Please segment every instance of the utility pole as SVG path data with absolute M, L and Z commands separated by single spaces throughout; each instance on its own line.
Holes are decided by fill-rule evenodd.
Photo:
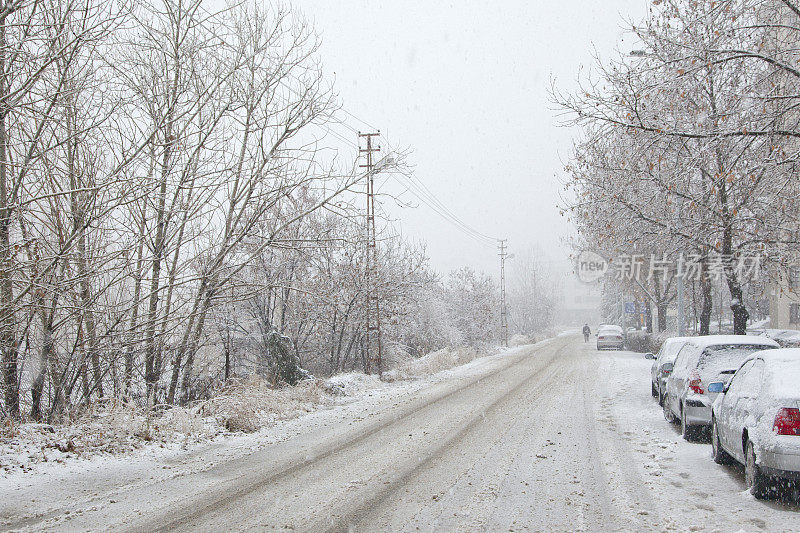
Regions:
M 684 297 L 684 272 L 681 272 L 680 263 L 677 273 L 677 325 L 678 336 L 685 336 Z M 678 223 L 682 221 L 681 217 L 683 198 L 679 196 L 677 204 L 677 209 L 676 218 Z
M 684 302 L 684 277 L 682 273 L 678 273 L 677 278 L 677 322 L 678 322 L 677 326 L 678 336 L 685 336 Z
M 367 162 L 358 166 L 366 170 L 366 240 L 365 271 L 366 305 L 365 313 L 366 319 L 365 346 L 367 361 L 367 373 L 376 373 L 380 375 L 382 368 L 382 353 L 380 319 L 380 304 L 377 289 L 378 260 L 376 241 L 374 178 L 374 164 L 373 153 L 380 151 L 380 146 L 373 146 L 373 137 L 377 137 L 380 133 L 379 131 L 374 133 L 364 133 L 358 132 L 359 142 L 359 155 L 364 154 Z M 361 148 L 361 139 L 366 139 L 366 148 Z
M 499 254 L 501 261 L 501 275 L 500 280 L 501 302 L 500 316 L 501 322 L 501 341 L 504 346 L 508 347 L 508 325 L 506 301 L 505 278 L 505 261 L 507 256 L 506 245 L 507 239 L 499 239 Z

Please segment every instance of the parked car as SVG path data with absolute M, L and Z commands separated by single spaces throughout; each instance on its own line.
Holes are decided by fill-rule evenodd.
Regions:
M 666 379 L 671 371 L 677 355 L 679 351 L 687 341 L 691 340 L 691 337 L 671 337 L 664 340 L 656 356 L 651 368 L 651 390 L 652 396 L 658 398 L 659 405 L 663 405 Z M 664 365 L 667 365 L 666 369 Z
M 796 330 L 778 330 L 770 329 L 766 331 L 766 335 L 776 341 L 781 347 L 788 348 L 793 348 L 800 347 L 800 331 Z
M 699 431 L 711 428 L 711 406 L 718 393 L 707 390 L 706 385 L 713 381 L 726 381 L 753 352 L 780 347 L 774 340 L 760 336 L 736 335 L 712 335 L 693 338 L 685 343 L 678 353 L 672 369 L 666 381 L 666 391 L 663 404 L 665 417 L 670 421 L 680 420 L 682 436 L 687 440 L 694 440 Z
M 735 461 L 744 465 L 746 485 L 755 497 L 762 498 L 767 494 L 771 485 L 786 481 L 797 484 L 800 479 L 800 348 L 787 348 L 753 353 L 739 368 L 728 383 L 718 381 L 709 383 L 708 389 L 720 392 L 713 405 L 712 418 L 712 451 L 715 462 L 723 464 Z
M 608 349 L 613 349 L 622 350 L 624 347 L 624 337 L 622 328 L 620 326 L 612 325 L 602 325 L 598 327 L 597 338 L 597 350 Z

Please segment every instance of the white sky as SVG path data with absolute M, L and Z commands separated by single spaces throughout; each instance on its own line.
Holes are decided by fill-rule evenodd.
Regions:
M 475 1 L 448 2 L 425 0 L 294 0 L 294 4 L 313 22 L 324 41 L 320 55 L 327 75 L 335 75 L 336 89 L 345 110 L 378 127 L 395 147 L 410 147 L 416 176 L 461 219 L 486 235 L 508 238 L 511 252 L 541 248 L 552 259 L 561 259 L 567 254 L 560 241 L 570 231 L 557 209 L 563 163 L 571 145 L 572 132 L 559 127 L 546 95 L 553 76 L 560 87 L 572 87 L 581 66 L 591 67 L 593 49 L 608 58 L 617 46 L 626 52 L 635 47 L 622 31 L 623 18 L 639 20 L 646 14 L 647 0 Z M 388 197 L 381 200 L 408 238 L 425 242 L 434 268 L 443 273 L 465 264 L 494 275 L 499 266 L 495 248 L 478 244 L 423 204 L 415 209 L 401 208 Z M 391 179 L 381 190 L 397 194 L 404 189 Z M 350 126 L 364 131 L 370 128 L 343 114 Z M 354 133 L 339 125 L 336 133 L 355 138 Z

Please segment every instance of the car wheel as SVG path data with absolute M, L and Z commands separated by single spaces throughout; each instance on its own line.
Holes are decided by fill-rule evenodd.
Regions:
M 683 409 L 681 409 L 681 433 L 685 441 L 692 442 L 696 439 L 696 428 L 688 424 L 686 420 Z
M 663 407 L 664 405 L 664 396 L 659 389 L 658 394 L 658 401 L 659 405 Z
M 652 397 L 657 397 L 658 395 L 658 393 L 654 384 L 651 381 L 651 393 Z
M 665 395 L 662 405 L 665 419 L 670 423 L 674 424 L 677 421 L 669 406 L 669 399 L 667 395 Z
M 755 498 L 762 499 L 767 495 L 768 479 L 761 471 L 756 462 L 756 456 L 754 451 L 754 447 L 751 441 L 748 441 L 746 446 L 745 469 L 745 479 L 748 489 Z
M 730 464 L 733 462 L 733 458 L 721 447 L 716 419 L 712 418 L 711 438 L 712 442 L 712 454 L 714 462 L 718 464 Z

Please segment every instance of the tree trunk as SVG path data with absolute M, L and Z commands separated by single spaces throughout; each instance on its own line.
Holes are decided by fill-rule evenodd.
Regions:
M 743 303 L 743 293 L 741 285 L 738 279 L 734 276 L 728 276 L 727 280 L 731 298 L 731 309 L 733 313 L 734 335 L 746 335 L 747 322 L 749 318 L 749 313 Z
M 161 172 L 161 181 L 158 193 L 158 200 L 156 230 L 151 267 L 151 279 L 146 336 L 145 367 L 146 396 L 147 406 L 151 406 L 154 399 L 155 388 L 158 380 L 156 364 L 156 331 L 162 262 L 164 256 L 166 225 L 166 216 L 165 209 L 170 157 L 169 152 L 170 141 L 165 146 Z M 171 129 L 168 122 L 167 137 L 169 139 Z
M 188 348 L 186 355 L 186 364 L 184 365 L 183 378 L 181 384 L 183 403 L 187 403 L 190 399 L 191 377 L 193 370 L 194 357 L 198 349 L 203 330 L 206 317 L 213 295 L 209 292 L 204 299 L 201 311 L 196 324 L 194 334 Z
M 56 303 L 56 296 L 53 296 L 52 304 L 49 310 L 45 309 L 44 302 L 40 302 L 42 325 L 42 346 L 40 352 L 40 360 L 31 389 L 31 398 L 32 402 L 30 415 L 33 420 L 41 421 L 42 417 L 41 401 L 48 365 L 54 356 L 53 321 L 55 313 Z M 57 376 L 53 376 L 54 381 Z
M 702 302 L 700 316 L 700 335 L 710 335 L 710 318 L 711 318 L 713 302 L 712 297 L 712 288 L 711 281 L 707 276 L 704 267 L 700 281 L 702 297 Z
M 11 417 L 18 418 L 20 414 L 18 382 L 18 354 L 15 331 L 15 317 L 12 270 L 13 266 L 10 241 L 11 209 L 8 196 L 8 177 L 9 171 L 7 127 L 7 110 L 0 108 L 0 348 L 2 354 L 3 377 L 5 392 L 4 399 L 7 412 Z M 0 23 L 0 97 L 4 102 L 9 90 L 5 76 L 6 66 L 6 25 L 5 20 Z
M 745 335 L 749 317 L 749 313 L 744 305 L 742 285 L 734 269 L 734 258 L 732 252 L 732 241 L 729 229 L 726 228 L 723 240 L 723 256 L 725 259 L 725 276 L 731 299 L 731 308 L 733 315 L 733 333 L 736 335 Z
M 124 390 L 123 395 L 127 402 L 130 397 L 130 392 L 132 380 L 134 361 L 134 347 L 137 343 L 138 331 L 138 314 L 140 305 L 142 278 L 143 256 L 143 250 L 145 235 L 145 210 L 143 209 L 138 243 L 137 248 L 136 263 L 134 275 L 134 283 L 133 306 L 131 313 L 129 332 L 130 336 L 130 343 L 126 350 L 125 358 L 124 381 Z
M 733 236 L 734 231 L 731 211 L 728 198 L 728 186 L 725 179 L 721 179 L 719 186 L 720 201 L 724 225 L 723 231 L 722 248 L 725 275 L 731 298 L 731 308 L 733 315 L 734 335 L 745 335 L 749 314 L 744 305 L 742 286 L 733 265 L 734 261 Z M 724 168 L 720 151 L 717 151 L 721 176 Z
M 657 303 L 658 317 L 658 331 L 663 332 L 667 330 L 667 302 L 663 300 Z

